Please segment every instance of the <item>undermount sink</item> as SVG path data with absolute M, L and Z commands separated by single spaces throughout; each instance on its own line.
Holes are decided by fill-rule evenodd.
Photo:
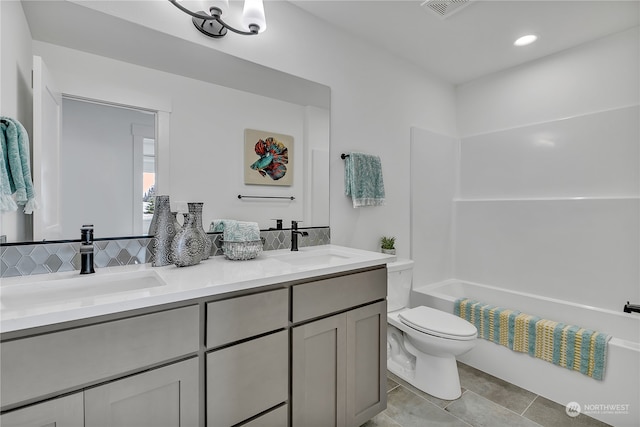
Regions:
M 135 272 L 110 274 L 80 275 L 65 278 L 7 286 L 0 288 L 0 301 L 3 309 L 17 309 L 30 307 L 41 304 L 64 303 L 110 296 L 127 292 L 138 291 L 167 285 L 154 271 L 141 271 Z
M 319 266 L 337 264 L 344 262 L 349 259 L 353 258 L 355 255 L 345 251 L 341 251 L 331 248 L 321 248 L 310 247 L 306 248 L 303 248 L 299 251 L 294 251 L 276 255 L 274 258 L 282 262 L 296 266 Z

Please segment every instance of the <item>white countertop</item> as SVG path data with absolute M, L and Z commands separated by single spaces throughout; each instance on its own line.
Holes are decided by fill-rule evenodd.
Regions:
M 222 256 L 213 257 L 194 266 L 179 268 L 175 266 L 154 267 L 148 264 L 101 268 L 91 275 L 80 275 L 78 271 L 2 279 L 0 286 L 0 332 L 5 333 L 150 307 L 275 284 L 381 265 L 391 261 L 394 257 L 379 253 L 332 245 L 299 248 L 299 253 L 287 250 L 265 251 L 256 259 L 245 261 L 231 261 Z

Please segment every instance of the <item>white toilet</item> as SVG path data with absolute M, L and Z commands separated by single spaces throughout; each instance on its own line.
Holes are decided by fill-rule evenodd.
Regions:
M 387 264 L 388 273 L 387 344 L 387 369 L 419 389 L 433 396 L 447 400 L 457 399 L 461 394 L 460 384 L 456 361 L 456 356 L 464 354 L 474 347 L 477 334 L 477 329 L 473 324 L 450 313 L 427 307 L 408 308 L 412 281 L 413 260 L 400 260 Z

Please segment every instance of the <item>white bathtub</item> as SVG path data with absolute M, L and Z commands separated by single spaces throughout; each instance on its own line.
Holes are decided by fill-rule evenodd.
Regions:
M 620 313 L 613 311 L 480 284 L 450 280 L 440 283 L 414 288 L 411 297 L 411 306 L 425 305 L 452 313 L 455 300 L 461 297 L 469 298 L 557 321 L 605 332 L 613 336 L 609 344 L 604 380 L 599 381 L 582 374 L 521 353 L 512 351 L 505 347 L 480 338 L 475 348 L 458 359 L 462 362 L 561 404 L 576 402 L 581 405 L 581 412 L 612 425 L 636 427 L 640 424 L 640 315 L 623 313 L 621 301 Z

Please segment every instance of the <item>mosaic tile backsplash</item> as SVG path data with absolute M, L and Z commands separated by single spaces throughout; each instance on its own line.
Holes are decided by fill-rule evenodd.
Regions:
M 21 276 L 79 270 L 80 266 L 79 242 L 65 242 L 61 243 L 8 244 L 0 246 L 0 277 Z M 94 263 L 96 268 L 146 263 L 152 262 L 153 248 L 152 238 L 128 238 L 113 240 L 101 240 L 94 242 Z M 291 238 L 291 230 L 268 230 L 261 232 L 261 236 L 264 240 L 264 251 L 290 248 Z M 299 238 L 299 247 L 323 245 L 330 243 L 330 228 L 326 227 L 300 228 L 310 234 Z M 223 252 L 221 247 L 222 233 L 208 233 L 213 242 L 212 251 L 212 256 L 222 256 Z

